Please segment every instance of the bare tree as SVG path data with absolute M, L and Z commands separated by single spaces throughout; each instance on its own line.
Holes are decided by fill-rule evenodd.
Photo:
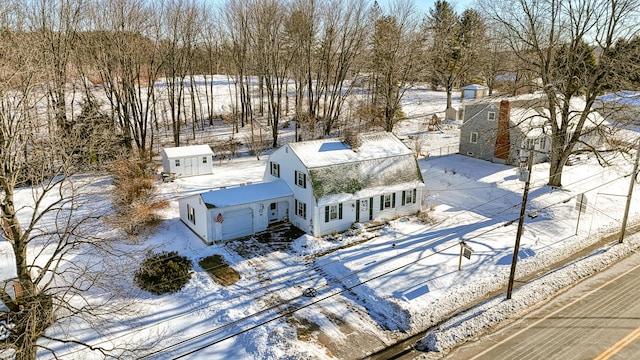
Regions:
M 249 13 L 247 4 L 243 1 L 239 0 L 229 0 L 222 8 L 222 17 L 224 21 L 225 40 L 224 44 L 225 54 L 229 60 L 230 68 L 230 74 L 235 78 L 234 87 L 234 91 L 235 99 L 233 109 L 234 114 L 233 121 L 234 132 L 238 132 L 238 119 L 239 117 L 241 126 L 251 121 L 252 117 L 251 88 L 250 72 L 251 62 L 249 51 L 250 34 L 249 31 Z M 240 107 L 238 115 L 238 105 Z
M 149 126 L 153 117 L 155 94 L 154 83 L 158 77 L 161 64 L 157 49 L 158 28 L 151 22 L 156 16 L 152 9 L 144 6 L 136 0 L 123 0 L 98 4 L 94 7 L 90 7 L 90 16 L 92 32 L 86 32 L 81 35 L 81 49 L 86 57 L 90 57 L 92 61 L 87 63 L 85 73 L 97 72 L 96 77 L 105 93 L 110 109 L 110 115 L 122 135 L 125 145 L 131 149 L 136 148 L 141 156 L 150 153 L 151 145 L 148 140 L 148 132 L 154 129 Z
M 52 1 L 40 0 L 33 4 L 29 3 L 27 11 L 30 15 L 30 24 L 31 30 L 39 34 L 40 52 L 44 59 L 41 70 L 48 76 L 47 91 L 50 106 L 54 109 L 55 130 L 61 130 L 63 135 L 72 125 L 72 121 L 67 118 L 67 103 L 66 98 L 68 91 L 67 87 L 73 50 L 77 42 L 77 35 L 80 28 L 80 23 L 82 16 L 82 10 L 81 1 L 75 0 Z
M 264 84 L 266 91 L 269 123 L 271 123 L 272 147 L 278 146 L 279 125 L 283 110 L 283 101 L 290 68 L 294 52 L 287 48 L 284 36 L 284 24 L 288 15 L 285 7 L 275 0 L 257 0 L 250 13 L 251 40 L 250 45 L 253 50 L 257 73 Z
M 372 38 L 371 60 L 372 88 L 372 107 L 380 112 L 383 117 L 385 130 L 391 132 L 399 119 L 400 102 L 405 92 L 412 87 L 413 82 L 417 80 L 420 72 L 420 54 L 415 50 L 419 47 L 420 41 L 416 12 L 412 2 L 398 0 L 392 4 L 388 15 L 379 16 L 375 21 L 375 28 Z
M 323 135 L 330 135 L 336 122 L 337 122 L 343 106 L 355 82 L 347 83 L 347 79 L 360 72 L 355 66 L 366 45 L 366 23 L 368 7 L 363 0 L 336 1 L 327 1 L 321 16 L 321 23 L 319 37 L 319 42 L 316 52 L 316 57 L 318 61 L 310 82 L 311 86 L 307 94 L 309 103 L 309 115 L 312 120 L 321 119 L 323 126 Z
M 41 86 L 42 58 L 36 48 L 23 45 L 32 35 L 3 24 L 0 49 L 3 55 L 0 79 L 0 183 L 0 237 L 10 244 L 14 255 L 16 279 L 15 295 L 0 287 L 0 300 L 9 310 L 6 319 L 14 325 L 8 338 L 1 344 L 0 348 L 11 351 L 16 359 L 35 359 L 39 349 L 55 357 L 54 343 L 70 343 L 84 345 L 106 355 L 110 351 L 73 336 L 56 337 L 57 332 L 48 331 L 53 324 L 63 324 L 69 317 L 89 328 L 93 325 L 104 324 L 105 316 L 113 318 L 114 307 L 107 305 L 117 294 L 113 289 L 100 291 L 101 286 L 107 283 L 101 276 L 111 272 L 95 263 L 81 260 L 86 255 L 102 256 L 110 244 L 106 237 L 99 237 L 102 217 L 107 207 L 95 205 L 105 188 L 92 186 L 90 181 L 75 176 L 77 148 L 87 145 L 81 133 L 69 132 L 63 137 L 48 131 L 48 120 L 55 109 L 41 106 L 47 102 L 48 88 Z M 86 295 L 93 291 L 111 295 L 99 300 Z M 126 353 L 121 349 L 115 353 Z
M 290 76 L 294 83 L 295 89 L 295 94 L 294 107 L 295 113 L 294 117 L 295 121 L 295 141 L 299 139 L 298 129 L 301 124 L 309 124 L 309 112 L 304 108 L 305 94 L 307 89 L 313 89 L 311 77 L 313 60 L 313 52 L 317 28 L 317 2 L 314 0 L 298 0 L 293 2 L 290 15 L 285 24 L 285 39 L 287 50 L 292 54 L 292 62 L 290 70 Z
M 635 0 L 610 0 L 566 1 L 548 0 L 540 1 L 517 0 L 485 2 L 483 8 L 490 9 L 491 15 L 501 26 L 505 39 L 526 70 L 538 76 L 538 89 L 546 94 L 552 138 L 548 185 L 560 187 L 563 167 L 579 143 L 596 151 L 582 139 L 585 135 L 598 129 L 598 124 L 590 124 L 588 120 L 595 100 L 606 89 L 615 89 L 621 84 L 620 77 L 624 72 L 617 64 L 615 46 L 618 41 L 629 39 L 637 29 L 637 16 L 640 3 Z M 583 99 L 583 104 L 578 112 L 571 104 L 577 98 Z

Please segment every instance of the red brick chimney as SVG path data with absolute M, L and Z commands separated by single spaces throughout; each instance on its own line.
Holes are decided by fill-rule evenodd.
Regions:
M 510 102 L 507 100 L 502 100 L 500 103 L 499 113 L 498 116 L 497 133 L 494 151 L 494 157 L 499 159 L 508 160 L 510 149 L 509 124 L 510 124 Z

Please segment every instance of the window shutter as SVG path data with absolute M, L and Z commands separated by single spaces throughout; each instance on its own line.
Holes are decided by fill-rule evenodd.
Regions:
M 306 174 L 303 174 L 303 188 L 306 188 L 307 179 Z
M 307 203 L 303 203 L 304 214 L 303 218 L 306 220 L 307 207 L 306 204 Z
M 373 197 L 370 198 L 369 207 L 368 207 L 369 209 L 369 220 L 372 220 L 373 216 Z
M 405 193 L 407 192 L 403 191 L 402 192 L 402 206 L 406 205 L 405 204 Z
M 384 210 L 384 195 L 381 195 L 380 198 L 380 209 L 381 211 Z
M 296 171 L 298 170 L 294 171 L 294 184 L 298 184 L 297 178 L 298 176 L 298 172 Z
M 415 189 L 413 189 L 413 203 L 416 203 L 417 201 L 417 190 Z
M 343 207 L 342 203 L 339 203 L 338 208 L 338 218 L 341 219 L 343 218 L 343 211 L 342 213 Z
M 393 193 L 392 194 L 392 206 L 390 207 L 395 208 L 395 204 L 396 196 L 395 192 Z
M 329 206 L 325 206 L 325 222 L 329 222 Z

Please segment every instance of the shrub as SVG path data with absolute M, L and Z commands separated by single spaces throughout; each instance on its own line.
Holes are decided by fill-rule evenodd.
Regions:
M 134 282 L 142 289 L 148 291 L 156 295 L 160 295 L 166 293 L 173 293 L 178 291 L 184 287 L 189 281 L 191 276 L 191 270 L 193 265 L 192 261 L 185 257 L 180 255 L 175 251 L 170 252 L 161 252 L 147 257 L 142 263 L 141 267 L 134 275 Z
M 113 201 L 117 214 L 113 219 L 116 224 L 123 229 L 130 235 L 137 235 L 143 231 L 148 225 L 152 225 L 157 222 L 159 218 L 157 211 L 167 207 L 169 202 L 157 199 L 157 188 L 155 182 L 158 180 L 148 171 L 147 166 L 144 162 L 130 159 L 122 159 L 113 163 L 110 170 L 114 177 L 114 190 L 112 196 Z

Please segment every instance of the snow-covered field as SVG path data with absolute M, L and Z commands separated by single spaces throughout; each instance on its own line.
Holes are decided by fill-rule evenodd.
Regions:
M 381 230 L 367 231 L 360 227 L 339 236 L 320 238 L 303 236 L 284 248 L 249 240 L 244 243 L 206 245 L 180 222 L 176 199 L 216 187 L 262 180 L 266 158 L 244 157 L 219 162 L 212 175 L 179 179 L 174 182 L 158 184 L 171 206 L 162 213 L 163 223 L 136 243 L 121 245 L 143 258 L 146 249 L 175 251 L 194 260 L 195 268 L 190 282 L 178 293 L 160 296 L 137 292 L 137 313 L 121 320 L 119 328 L 103 329 L 100 333 L 74 328 L 74 321 L 62 321 L 50 330 L 53 334 L 76 338 L 100 346 L 157 342 L 145 358 L 242 359 L 357 359 L 449 318 L 450 314 L 484 298 L 486 293 L 503 288 L 508 280 L 524 183 L 519 181 L 514 168 L 450 153 L 457 151 L 459 123 L 444 124 L 443 131 L 427 132 L 423 119 L 444 110 L 444 94 L 425 90 L 410 91 L 402 109 L 414 119 L 401 123 L 396 132 L 411 147 L 419 140 L 427 157 L 418 160 L 429 193 L 424 202 L 434 223 L 424 223 L 413 217 L 396 218 Z M 603 234 L 620 229 L 632 163 L 613 158 L 613 166 L 603 168 L 586 155 L 564 170 L 562 191 L 547 188 L 548 164 L 534 165 L 527 214 L 536 213 L 537 217 L 526 217 L 520 247 L 517 278 L 537 270 L 591 244 Z M 580 262 L 518 288 L 508 302 L 502 297 L 484 303 L 480 308 L 444 323 L 421 342 L 425 348 L 442 353 L 500 320 L 514 316 L 563 287 L 639 247 L 640 239 L 631 237 L 623 244 L 604 249 Z M 219 253 L 242 277 L 232 286 L 217 285 L 197 263 L 199 259 Z M 53 345 L 62 359 L 102 358 L 101 354 L 75 346 Z M 577 215 L 576 196 L 584 193 L 589 202 L 587 212 Z M 460 258 L 461 239 L 474 250 L 470 259 Z M 640 214 L 640 202 L 632 201 L 631 218 L 636 220 Z M 131 278 L 122 287 L 136 293 Z M 313 298 L 302 295 L 311 287 L 318 293 Z M 6 251 L 0 246 L 1 262 Z

